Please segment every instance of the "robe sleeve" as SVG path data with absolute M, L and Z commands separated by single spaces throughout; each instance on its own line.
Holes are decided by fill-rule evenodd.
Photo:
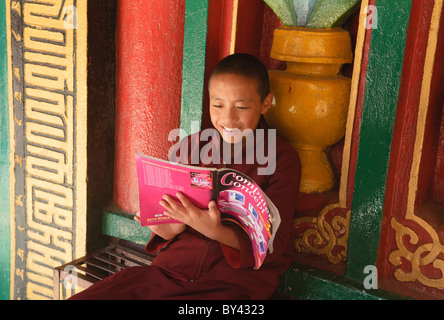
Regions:
M 261 186 L 263 190 L 278 209 L 281 220 L 273 245 L 273 253 L 268 252 L 264 263 L 279 263 L 282 256 L 293 251 L 293 220 L 297 205 L 297 201 L 299 192 L 300 176 L 301 167 L 299 158 L 296 152 L 292 149 L 286 149 L 277 160 L 276 170 L 270 177 L 265 185 Z M 246 233 L 239 227 L 234 227 L 240 243 L 240 250 L 236 250 L 221 243 L 222 250 L 227 261 L 233 268 L 251 268 L 255 266 L 255 261 L 251 241 Z
M 147 244 L 146 243 L 145 249 L 146 253 L 150 254 L 154 254 L 156 253 L 173 241 L 175 239 L 167 240 L 166 240 L 159 236 L 153 232 L 152 231 L 151 237 Z
M 240 248 L 239 250 L 233 248 L 224 244 L 220 243 L 221 248 L 225 258 L 228 263 L 234 268 L 246 268 L 254 266 L 255 262 L 250 238 L 248 236 L 241 228 L 231 224 L 233 230 L 234 230 L 239 242 Z
M 299 158 L 295 150 L 290 147 L 283 157 L 285 161 L 277 162 L 276 171 L 271 177 L 267 186 L 264 191 L 278 209 L 281 220 L 276 236 L 273 243 L 273 252 L 268 254 L 264 263 L 276 263 L 284 255 L 291 254 L 293 257 L 294 249 L 294 243 L 293 222 L 296 211 L 299 194 L 299 190 L 301 170 L 301 166 Z

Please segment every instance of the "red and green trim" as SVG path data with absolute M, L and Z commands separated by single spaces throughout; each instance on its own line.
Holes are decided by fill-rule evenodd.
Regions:
M 350 173 L 354 181 L 353 195 L 347 253 L 347 266 L 344 275 L 335 275 L 319 270 L 314 270 L 301 265 L 295 265 L 282 277 L 280 291 L 293 297 L 301 299 L 399 299 L 403 297 L 379 289 L 365 290 L 363 281 L 367 275 L 363 269 L 368 265 L 376 266 L 377 262 L 386 186 L 394 124 L 398 102 L 406 41 L 412 1 L 408 0 L 393 2 L 389 0 L 371 0 L 368 5 L 376 5 L 378 20 L 377 28 L 367 30 L 363 51 L 363 57 L 356 110 L 350 167 L 355 171 Z

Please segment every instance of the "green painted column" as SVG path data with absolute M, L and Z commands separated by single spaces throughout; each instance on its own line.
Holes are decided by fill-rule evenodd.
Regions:
M 203 110 L 204 85 L 206 50 L 206 39 L 208 27 L 207 25 L 209 0 L 186 0 L 185 19 L 183 57 L 181 114 L 180 123 L 181 129 L 185 130 L 184 135 L 191 134 L 200 130 Z
M 358 155 L 356 170 L 354 191 L 350 223 L 350 233 L 348 242 L 347 265 L 346 276 L 362 283 L 366 275 L 363 271 L 367 265 L 376 265 L 377 260 L 386 184 L 392 137 L 399 92 L 406 39 L 412 0 L 377 0 L 375 5 L 377 9 L 377 28 L 372 30 L 369 58 L 369 62 L 367 70 L 361 125 Z
M 0 1 L 0 244 L 0 300 L 9 300 L 10 296 L 10 184 L 9 186 L 10 177 L 9 173 L 10 169 L 10 165 L 9 156 L 10 152 L 9 141 L 9 110 L 8 87 L 7 35 L 6 16 L 6 1 Z

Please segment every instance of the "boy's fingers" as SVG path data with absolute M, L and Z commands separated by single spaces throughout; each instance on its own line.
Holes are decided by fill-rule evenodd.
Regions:
M 184 206 L 177 202 L 175 199 L 168 195 L 164 195 L 163 197 L 164 199 L 159 202 L 164 208 L 167 211 L 164 214 L 180 221 L 181 221 L 188 211 L 184 208 Z
M 178 192 L 176 195 L 184 207 L 189 210 L 195 208 L 195 207 L 187 197 L 182 194 L 183 193 Z
M 210 201 L 208 205 L 208 207 L 210 214 L 212 214 L 216 215 L 220 214 L 219 208 L 218 210 L 216 203 L 214 202 L 216 201 Z
M 215 201 L 210 201 L 208 205 L 208 207 L 210 211 L 214 211 L 218 209 L 217 208 Z
M 167 195 L 164 195 L 163 198 L 165 200 L 161 200 L 159 203 L 167 210 L 178 210 L 180 209 L 180 205 L 178 204 L 176 200 L 174 200 L 171 196 Z
M 171 207 L 168 201 L 164 200 L 160 200 L 159 203 L 161 206 L 167 210 L 171 209 Z

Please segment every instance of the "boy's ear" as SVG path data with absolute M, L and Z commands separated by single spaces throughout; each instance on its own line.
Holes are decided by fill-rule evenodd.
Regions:
M 264 100 L 262 106 L 262 110 L 261 114 L 264 114 L 270 109 L 273 102 L 274 97 L 275 96 L 271 93 L 270 92 Z

